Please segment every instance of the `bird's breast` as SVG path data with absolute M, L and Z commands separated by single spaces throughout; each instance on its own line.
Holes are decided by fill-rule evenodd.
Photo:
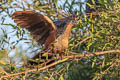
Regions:
M 58 52 L 62 52 L 66 49 L 68 48 L 68 38 L 67 38 L 63 35 L 60 36 L 55 40 L 54 45 L 54 50 L 57 50 Z

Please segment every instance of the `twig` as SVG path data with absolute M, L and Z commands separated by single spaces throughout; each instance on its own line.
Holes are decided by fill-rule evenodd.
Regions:
M 106 73 L 107 75 L 107 73 L 110 69 L 116 65 L 116 60 L 112 65 L 107 68 L 100 77 L 101 79 Z
M 0 67 L 1 71 L 1 73 L 3 73 L 9 76 L 10 74 L 5 71 Z
M 79 42 L 74 46 L 71 48 L 74 48 L 81 44 L 87 40 L 91 38 L 91 37 L 92 36 L 88 37 Z
M 116 65 L 116 62 L 114 63 L 104 71 L 104 74 L 108 74 L 107 73 L 110 69 L 111 68 L 115 65 Z
M 56 65 L 66 61 L 72 58 L 84 58 L 97 55 L 100 55 L 112 53 L 120 53 L 120 50 L 116 49 L 118 50 L 112 50 L 100 52 L 96 52 L 93 54 L 94 53 L 82 54 L 77 55 L 65 56 L 64 55 L 63 60 L 60 60 L 53 63 L 42 68 L 38 69 L 34 69 L 25 71 L 26 72 L 21 72 L 13 74 L 6 75 L 1 77 L 0 80 L 4 79 L 5 78 L 19 75 L 31 72 L 40 71 L 44 70 Z M 74 53 L 73 51 L 72 53 Z
M 74 48 L 86 41 L 91 38 L 93 37 L 91 36 L 84 38 L 83 40 L 79 42 L 74 46 L 71 48 Z M 100 33 L 97 33 L 94 35 L 98 35 Z
M 97 55 L 95 56 L 100 55 L 113 53 L 120 53 L 120 50 L 116 49 L 118 50 L 111 50 L 107 51 L 97 52 L 91 53 L 87 52 L 87 54 L 81 54 L 77 55 L 65 56 L 62 58 L 70 58 L 68 59 L 73 58 L 84 58 L 92 56 L 93 56 Z M 77 54 L 73 52 L 71 52 L 74 54 Z
M 52 78 L 54 74 L 54 72 L 51 73 L 53 74 L 51 74 L 49 79 L 47 80 L 52 80 Z
M 61 73 L 64 69 L 66 67 L 62 67 L 62 69 L 61 69 L 55 74 L 59 75 L 59 73 Z
M 35 69 L 24 71 L 26 72 L 21 72 L 13 74 L 2 76 L 0 79 L 1 80 L 5 78 L 15 76 L 27 73 L 32 72 L 44 70 L 49 68 L 53 66 L 61 63 L 65 61 L 66 60 L 58 60 L 60 61 L 56 61 L 56 62 L 51 64 L 39 69 Z

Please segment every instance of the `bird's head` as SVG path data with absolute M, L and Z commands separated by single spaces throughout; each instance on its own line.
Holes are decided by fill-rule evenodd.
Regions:
M 70 23 L 74 25 L 75 26 L 77 22 L 76 17 L 75 15 L 71 15 L 73 16 L 68 16 L 58 20 L 54 21 L 54 24 L 58 27 L 63 27 L 68 23 Z
M 77 23 L 77 19 L 76 15 L 71 15 L 73 16 L 70 16 L 66 18 L 68 22 L 74 25 L 73 27 L 75 27 Z

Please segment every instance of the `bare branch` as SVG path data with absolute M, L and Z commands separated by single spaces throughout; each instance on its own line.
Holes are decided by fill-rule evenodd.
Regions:
M 118 50 L 111 50 L 107 51 L 97 52 L 93 53 L 87 52 L 87 54 L 82 54 L 76 55 L 66 56 L 63 58 L 84 58 L 97 55 L 101 55 L 113 53 L 120 53 L 120 50 L 116 49 Z M 73 52 L 71 52 L 74 54 L 77 54 Z
M 118 50 L 112 50 L 100 52 L 91 53 L 85 54 L 74 55 L 68 56 L 64 56 L 62 60 L 57 61 L 51 64 L 44 67 L 38 69 L 34 69 L 28 70 L 24 72 L 21 72 L 13 74 L 6 75 L 1 77 L 0 80 L 2 80 L 2 79 L 10 77 L 19 75 L 31 72 L 40 71 L 44 70 L 56 65 L 64 62 L 70 59 L 77 58 L 84 58 L 97 55 L 100 55 L 114 53 L 120 53 L 120 50 L 116 49 Z M 77 53 L 71 52 L 75 54 Z

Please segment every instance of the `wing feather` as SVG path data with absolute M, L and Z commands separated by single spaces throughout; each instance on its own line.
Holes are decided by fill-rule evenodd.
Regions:
M 51 31 L 52 32 L 55 32 L 52 34 L 56 34 L 56 27 L 51 19 L 46 16 L 42 15 L 43 14 L 36 13 L 32 11 L 16 11 L 15 13 L 11 15 L 11 16 L 17 24 L 18 25 L 22 27 L 22 28 L 26 28 L 29 32 L 30 30 L 30 32 L 34 39 L 36 39 L 39 44 L 45 44 L 46 40 L 50 40 L 49 39 L 54 37 L 51 35 Z M 55 35 L 54 38 L 52 41 L 56 40 L 55 39 Z M 50 41 L 49 45 L 51 43 Z M 51 36 L 52 36 L 53 37 L 49 37 Z

